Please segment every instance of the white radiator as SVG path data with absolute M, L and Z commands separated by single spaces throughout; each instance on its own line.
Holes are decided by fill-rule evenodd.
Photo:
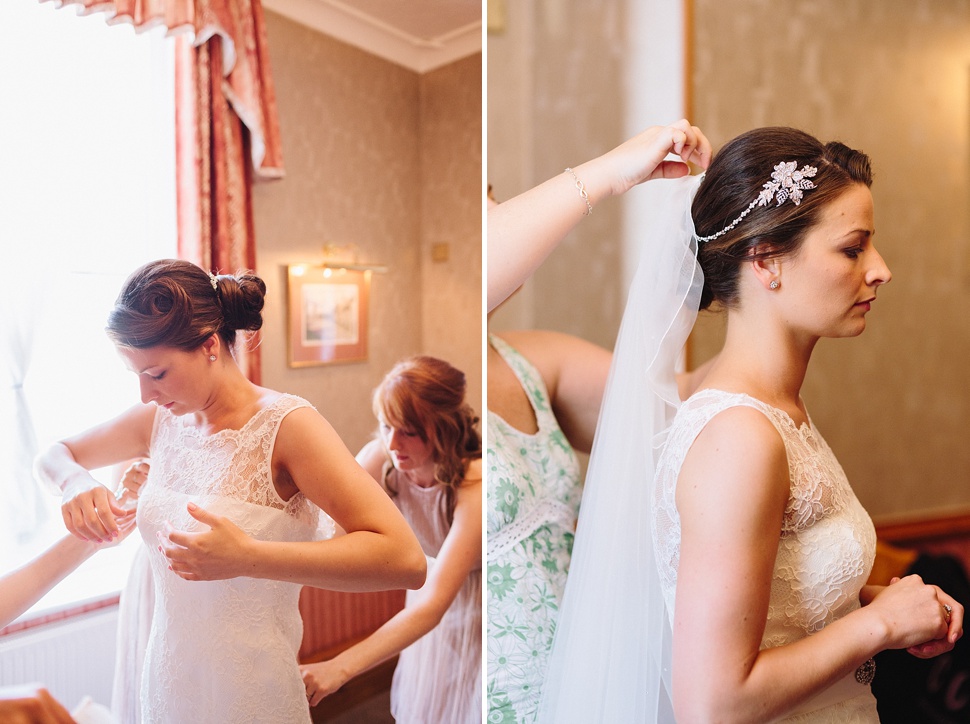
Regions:
M 83 697 L 89 696 L 97 703 L 110 706 L 110 701 L 115 658 L 118 611 L 115 605 L 64 620 L 0 637 L 0 686 L 37 682 L 42 684 L 68 709 L 75 707 Z

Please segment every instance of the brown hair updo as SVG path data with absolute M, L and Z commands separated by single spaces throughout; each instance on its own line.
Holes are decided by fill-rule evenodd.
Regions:
M 757 206 L 733 229 L 708 242 L 698 242 L 698 260 L 705 276 L 700 306 L 704 310 L 716 301 L 729 308 L 738 302 L 738 274 L 742 262 L 794 254 L 799 248 L 807 232 L 818 223 L 825 207 L 854 184 L 861 183 L 871 187 L 872 175 L 869 157 L 838 142 L 825 144 L 803 131 L 786 127 L 767 127 L 746 132 L 727 143 L 715 156 L 698 190 L 692 205 L 692 215 L 697 236 L 709 236 L 728 226 L 761 192 L 777 164 L 794 161 L 798 170 L 806 165 L 815 167 L 818 173 L 811 179 L 816 188 L 806 190 L 798 206 L 789 200 L 779 206 L 772 200 L 764 207 Z
M 166 346 L 188 351 L 198 349 L 212 334 L 218 334 L 229 349 L 234 346 L 237 330 L 256 331 L 262 326 L 262 311 L 266 289 L 264 282 L 254 274 L 218 275 L 215 289 L 207 272 L 191 262 L 174 259 L 164 259 L 147 263 L 132 273 L 125 282 L 108 319 L 107 334 L 116 345 L 139 349 Z
M 392 427 L 413 431 L 432 447 L 436 482 L 449 488 L 451 497 L 464 478 L 468 460 L 482 458 L 481 438 L 477 428 L 479 419 L 465 399 L 466 382 L 464 373 L 443 360 L 428 356 L 417 356 L 399 362 L 387 374 L 373 393 L 373 413 Z

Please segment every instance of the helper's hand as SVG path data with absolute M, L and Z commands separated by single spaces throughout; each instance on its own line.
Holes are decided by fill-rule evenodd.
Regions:
M 136 506 L 141 489 L 147 480 L 150 469 L 150 462 L 146 460 L 139 460 L 130 464 L 123 474 L 116 497 L 121 506 L 130 509 Z
M 705 169 L 709 166 L 712 156 L 711 144 L 700 129 L 683 119 L 668 126 L 655 126 L 648 128 L 609 152 L 588 164 L 602 167 L 600 172 L 605 174 L 614 195 L 622 194 L 634 186 L 649 180 L 661 178 L 677 178 L 687 175 L 690 171 L 688 163 L 694 163 Z M 669 154 L 678 155 L 680 160 L 666 160 Z
M 331 660 L 305 665 L 300 667 L 303 680 L 306 687 L 307 698 L 310 706 L 315 706 L 324 698 L 340 689 L 348 680 L 346 675 L 337 664 L 335 660 Z
M 24 685 L 0 688 L 0 722 L 7 724 L 75 724 L 75 721 L 64 707 L 55 700 L 46 689 L 37 684 Z

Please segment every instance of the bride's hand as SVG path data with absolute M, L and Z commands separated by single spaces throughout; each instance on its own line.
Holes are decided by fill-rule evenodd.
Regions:
M 918 575 L 909 575 L 902 578 L 893 579 L 890 585 L 882 589 L 863 610 L 877 615 L 882 621 L 882 629 L 885 636 L 884 647 L 891 649 L 907 649 L 911 654 L 924 658 L 935 656 L 951 649 L 962 633 L 963 607 L 935 586 L 924 583 Z M 944 606 L 950 607 L 949 613 Z
M 252 558 L 247 551 L 253 541 L 247 534 L 226 518 L 211 513 L 189 502 L 187 509 L 191 516 L 210 528 L 198 533 L 178 531 L 168 525 L 165 534 L 159 534 L 159 550 L 167 557 L 170 569 L 182 578 L 189 581 L 222 580 L 247 575 Z
M 109 489 L 85 472 L 76 476 L 65 485 L 61 510 L 65 525 L 69 532 L 81 539 L 102 543 L 106 541 L 117 541 L 121 533 L 118 518 L 126 519 L 128 511 L 121 507 Z
M 963 636 L 964 608 L 961 604 L 943 591 L 937 586 L 933 585 L 932 588 L 936 590 L 938 603 L 948 613 L 944 614 L 947 621 L 947 632 L 944 637 L 928 641 L 906 649 L 910 654 L 919 658 L 928 659 L 950 651 L 959 639 Z

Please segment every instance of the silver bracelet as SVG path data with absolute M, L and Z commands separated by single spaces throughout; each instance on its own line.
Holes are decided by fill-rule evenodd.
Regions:
M 593 210 L 592 206 L 589 200 L 588 194 L 582 181 L 578 177 L 572 168 L 567 167 L 565 171 L 569 173 L 573 178 L 575 182 L 575 186 L 586 205 L 587 209 L 585 216 L 591 215 Z

